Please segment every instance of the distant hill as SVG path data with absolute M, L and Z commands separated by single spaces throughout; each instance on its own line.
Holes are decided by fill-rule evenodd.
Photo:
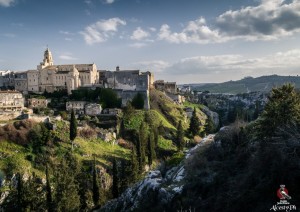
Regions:
M 265 92 L 269 92 L 273 87 L 280 86 L 286 83 L 290 83 L 294 84 L 297 89 L 300 89 L 300 77 L 298 76 L 285 76 L 272 75 L 268 76 L 264 76 L 255 78 L 251 77 L 247 77 L 237 81 L 230 81 L 222 83 L 197 84 L 193 84 L 189 85 L 191 86 L 193 90 L 202 91 L 208 91 L 214 93 L 233 93 L 231 94 L 245 93 L 257 91 Z

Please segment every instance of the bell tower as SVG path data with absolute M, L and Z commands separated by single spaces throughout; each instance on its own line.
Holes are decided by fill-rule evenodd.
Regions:
M 49 48 L 47 48 L 44 53 L 44 55 L 43 64 L 41 65 L 45 66 L 49 66 L 53 65 L 53 60 L 51 50 L 50 52 Z

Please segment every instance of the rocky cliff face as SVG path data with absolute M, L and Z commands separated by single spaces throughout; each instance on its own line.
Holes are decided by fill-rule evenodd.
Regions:
M 203 106 L 202 110 L 210 119 L 211 117 L 211 119 L 216 127 L 219 126 L 219 117 L 218 113 L 212 111 L 207 107 Z
M 182 161 L 181 164 L 167 171 L 164 178 L 159 170 L 150 171 L 144 179 L 126 190 L 119 198 L 109 201 L 106 205 L 102 207 L 99 211 L 109 212 L 116 211 L 169 211 L 174 209 L 172 203 L 174 199 L 180 196 L 186 180 L 185 178 L 186 174 L 185 172 L 184 161 Z M 188 151 L 186 155 L 185 159 L 189 158 L 197 150 L 208 144 L 213 141 L 214 135 L 210 135 L 205 138 L 196 146 Z

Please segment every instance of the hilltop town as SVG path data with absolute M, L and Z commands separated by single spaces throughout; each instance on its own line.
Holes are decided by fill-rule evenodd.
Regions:
M 54 65 L 51 50 L 46 49 L 43 60 L 36 69 L 23 72 L 2 71 L 0 78 L 1 85 L 0 98 L 0 210 L 15 211 L 27 210 L 32 211 L 127 211 L 135 210 L 156 211 L 174 211 L 180 208 L 187 209 L 191 206 L 198 211 L 216 211 L 223 208 L 224 202 L 216 193 L 221 193 L 229 187 L 236 193 L 242 191 L 242 195 L 237 197 L 225 196 L 225 200 L 238 209 L 242 208 L 252 182 L 261 189 L 266 190 L 277 185 L 277 180 L 282 176 L 280 172 L 274 170 L 294 170 L 295 164 L 299 164 L 299 94 L 292 84 L 285 84 L 280 87 L 272 89 L 271 93 L 249 92 L 241 94 L 211 93 L 206 90 L 193 89 L 189 86 L 179 86 L 174 82 L 155 80 L 153 73 L 136 70 L 122 70 L 118 66 L 115 71 L 99 70 L 95 64 L 82 64 Z M 289 177 L 282 178 L 293 185 L 300 176 L 297 172 L 290 172 Z M 293 161 L 289 163 L 279 163 L 274 152 L 284 161 Z M 265 202 L 261 201 L 255 208 L 265 208 Z M 252 192 L 251 199 L 256 199 L 256 192 Z M 266 198 L 269 205 L 274 201 L 270 198 Z M 288 156 L 292 152 L 296 153 L 292 159 Z M 242 188 L 235 182 L 242 182 Z M 292 193 L 296 200 L 299 195 Z M 249 208 L 254 205 L 250 201 Z
M 165 82 L 161 80 L 154 81 L 154 74 L 148 71 L 146 73 L 139 70 L 122 70 L 117 66 L 115 71 L 99 70 L 95 64 L 75 64 L 55 65 L 51 51 L 47 48 L 44 53 L 43 60 L 35 69 L 31 70 L 14 72 L 15 71 L 0 71 L 0 120 L 6 120 L 13 119 L 21 116 L 25 113 L 30 113 L 30 109 L 39 108 L 47 108 L 51 102 L 51 98 L 46 98 L 47 94 L 55 93 L 68 94 L 65 96 L 70 96 L 75 90 L 94 90 L 103 88 L 113 90 L 121 100 L 121 107 L 125 107 L 129 101 L 139 94 L 144 98 L 143 109 L 150 109 L 149 94 L 150 89 L 155 88 L 164 92 L 175 102 L 180 103 L 184 103 L 184 97 L 178 94 L 177 86 L 175 82 Z M 65 107 L 59 108 L 70 112 L 73 108 L 77 114 L 95 115 L 99 115 L 104 112 L 105 113 L 103 106 L 99 104 L 99 99 L 95 99 L 90 102 L 79 99 L 73 102 L 70 98 L 66 98 L 64 103 Z M 53 111 L 58 108 L 52 107 Z M 106 114 L 110 111 L 106 109 Z

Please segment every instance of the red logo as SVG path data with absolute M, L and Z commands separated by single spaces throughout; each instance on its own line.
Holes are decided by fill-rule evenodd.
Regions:
M 283 200 L 288 199 L 288 200 L 292 198 L 288 195 L 288 191 L 285 187 L 285 185 L 280 185 L 280 187 L 277 191 L 277 195 L 279 199 Z

